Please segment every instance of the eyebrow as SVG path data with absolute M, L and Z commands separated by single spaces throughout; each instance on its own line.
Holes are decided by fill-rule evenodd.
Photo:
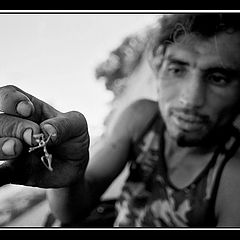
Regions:
M 181 65 L 183 65 L 187 66 L 188 65 L 189 67 L 190 64 L 188 62 L 181 59 L 178 59 L 178 58 L 171 55 L 170 55 L 166 57 L 163 57 L 163 60 L 167 60 L 169 62 Z
M 240 71 L 230 67 L 211 67 L 209 68 L 205 71 L 210 72 L 217 72 L 230 76 L 238 76 L 240 75 Z
M 215 65 L 217 66 L 211 66 L 206 69 L 201 69 L 201 71 L 205 72 L 209 72 L 213 73 L 214 72 L 218 72 L 226 75 L 235 76 L 240 76 L 240 70 L 238 70 L 234 68 L 220 65 L 219 66 Z M 175 56 L 171 55 L 165 57 L 162 59 L 166 60 L 171 63 L 178 64 L 182 66 L 190 66 L 190 63 L 181 59 L 180 59 Z

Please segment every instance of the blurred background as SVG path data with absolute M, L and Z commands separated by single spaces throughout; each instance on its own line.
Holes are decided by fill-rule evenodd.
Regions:
M 111 92 L 105 90 L 104 85 L 95 79 L 95 68 L 99 62 L 105 60 L 111 50 L 117 47 L 124 37 L 141 29 L 145 26 L 152 23 L 156 16 L 149 14 L 38 14 L 0 14 L 0 73 L 1 85 L 14 84 L 51 104 L 61 111 L 69 111 L 73 109 L 81 111 L 87 118 L 91 129 L 95 128 L 96 132 L 101 120 L 106 114 L 108 110 L 106 103 L 111 100 L 112 96 Z
M 82 112 L 88 121 L 92 144 L 109 128 L 120 110 L 132 101 L 138 98 L 148 98 L 155 99 L 155 83 L 145 57 L 146 44 L 159 16 L 155 14 L 127 14 L 79 13 L 75 14 L 67 13 L 59 13 L 55 14 L 47 13 L 23 13 L 17 14 L 0 12 L 0 86 L 11 84 L 15 85 L 48 103 L 63 112 L 74 110 Z M 0 227 L 42 227 L 49 209 L 45 199 L 45 191 L 41 189 L 12 185 L 0 186 Z M 111 195 L 114 188 L 109 191 Z

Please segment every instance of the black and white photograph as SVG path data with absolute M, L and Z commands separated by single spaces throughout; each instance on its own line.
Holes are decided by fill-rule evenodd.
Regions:
M 238 229 L 240 224 L 240 11 L 223 10 L 195 11 L 114 10 L 110 11 L 92 10 L 0 10 L 0 229 L 67 229 L 151 230 L 192 229 Z

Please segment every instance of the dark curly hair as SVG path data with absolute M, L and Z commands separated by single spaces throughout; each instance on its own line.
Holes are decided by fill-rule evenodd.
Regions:
M 153 55 L 155 55 L 157 50 L 160 45 L 166 46 L 171 44 L 177 41 L 181 35 L 192 33 L 196 35 L 200 36 L 204 38 L 209 38 L 221 32 L 232 33 L 236 31 L 240 31 L 240 13 L 198 13 L 197 14 L 191 13 L 184 14 L 164 15 L 159 20 L 159 28 L 155 32 L 155 36 L 153 37 L 152 46 Z

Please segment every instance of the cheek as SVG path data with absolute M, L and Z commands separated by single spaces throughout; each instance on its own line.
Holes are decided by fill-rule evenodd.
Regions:
M 218 126 L 224 124 L 231 119 L 237 115 L 239 111 L 239 105 L 240 103 L 238 93 L 232 93 L 234 92 L 228 93 L 226 90 L 225 94 L 219 95 L 213 95 L 214 97 L 208 99 L 208 113 L 213 122 L 218 122 Z
M 171 81 L 163 80 L 159 80 L 158 85 L 158 89 L 157 87 L 159 105 L 160 105 L 162 110 L 171 106 L 174 106 L 177 101 L 179 95 L 179 91 L 180 87 L 175 83 L 174 85 Z
M 161 98 L 165 100 L 166 101 L 172 101 L 170 100 L 175 99 L 178 94 L 179 88 L 178 84 L 176 84 L 176 82 L 166 79 L 160 79 L 158 85 L 158 90 L 159 98 Z

